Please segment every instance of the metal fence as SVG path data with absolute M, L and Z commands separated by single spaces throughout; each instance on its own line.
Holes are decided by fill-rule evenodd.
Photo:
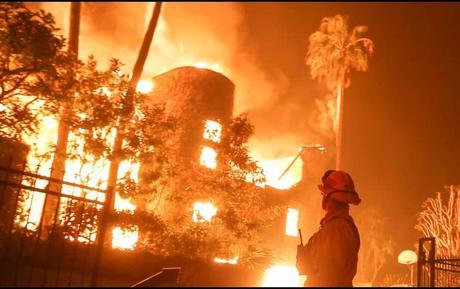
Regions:
M 108 191 L 75 183 L 57 180 L 32 172 L 23 164 L 19 164 L 10 159 L 6 165 L 0 166 L 0 286 L 96 286 L 100 261 L 104 242 L 109 210 L 108 206 L 104 206 L 106 192 Z M 49 196 L 54 196 L 59 200 L 57 205 L 53 207 L 55 219 L 44 225 L 42 214 L 44 199 Z M 60 191 L 54 191 L 50 189 L 52 183 L 59 184 Z
M 436 257 L 436 240 L 433 238 L 420 238 L 419 241 L 417 271 L 417 287 L 460 287 L 460 259 L 458 256 L 452 257 Z

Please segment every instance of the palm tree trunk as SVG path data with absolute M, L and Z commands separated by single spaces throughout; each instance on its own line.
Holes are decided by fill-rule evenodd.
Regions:
M 50 177 L 60 180 L 62 181 L 65 173 L 65 166 L 68 137 L 70 131 L 68 119 L 71 113 L 71 105 L 69 102 L 65 102 L 61 110 L 60 115 L 61 117 L 58 128 L 56 149 L 55 151 L 51 168 Z M 69 53 L 78 59 L 79 34 L 80 26 L 80 18 L 81 2 L 71 2 L 70 9 L 69 46 Z M 45 199 L 41 223 L 43 227 L 41 236 L 42 240 L 48 237 L 50 227 L 55 223 L 60 202 L 60 197 L 47 194 Z M 48 190 L 61 193 L 62 184 L 50 181 L 48 185 Z
M 336 170 L 340 170 L 342 166 L 342 147 L 343 141 L 342 143 L 343 123 L 343 116 L 344 94 L 344 79 L 343 77 L 337 88 L 337 102 L 336 121 L 337 125 L 336 140 Z
M 132 76 L 130 80 L 129 87 L 125 97 L 124 103 L 126 104 L 127 110 L 119 119 L 119 124 L 116 132 L 112 152 L 112 157 L 109 169 L 109 174 L 107 183 L 107 187 L 113 189 L 109 189 L 106 198 L 106 205 L 110 207 L 113 211 L 115 198 L 118 171 L 121 159 L 122 159 L 120 154 L 124 137 L 123 133 L 124 129 L 123 124 L 131 117 L 133 110 L 133 94 L 140 79 L 153 37 L 160 14 L 162 2 L 156 2 L 154 8 L 152 16 L 148 27 L 134 67 Z M 112 232 L 110 226 L 108 226 L 108 232 Z M 106 239 L 111 241 L 110 237 Z M 111 234 L 106 235 L 111 236 Z

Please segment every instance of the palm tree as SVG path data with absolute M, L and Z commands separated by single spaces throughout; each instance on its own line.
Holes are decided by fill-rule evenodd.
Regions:
M 360 36 L 367 31 L 367 26 L 356 26 L 349 33 L 348 24 L 348 16 L 337 15 L 333 17 L 324 17 L 321 22 L 319 30 L 311 34 L 309 38 L 309 44 L 305 60 L 310 69 L 312 78 L 326 84 L 329 90 L 336 92 L 337 98 L 337 111 L 334 126 L 336 133 L 336 169 L 340 169 L 341 165 L 342 152 L 343 100 L 345 88 L 349 87 L 351 83 L 351 72 L 353 69 L 357 71 L 366 71 L 368 68 L 368 58 L 374 53 L 374 44 L 372 40 Z

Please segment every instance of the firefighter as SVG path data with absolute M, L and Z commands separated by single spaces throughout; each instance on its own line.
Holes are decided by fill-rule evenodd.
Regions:
M 355 189 L 353 181 L 350 175 L 343 171 L 337 170 L 329 170 L 322 177 L 322 184 L 317 186 L 322 193 L 322 208 L 327 212 L 320 222 L 320 228 L 309 240 L 305 246 L 301 244 L 297 248 L 296 265 L 301 275 L 308 275 L 304 286 L 325 287 L 353 287 L 352 282 L 357 270 L 358 254 L 360 246 L 360 239 L 359 232 L 352 218 L 349 214 L 349 204 L 357 205 L 362 201 Z

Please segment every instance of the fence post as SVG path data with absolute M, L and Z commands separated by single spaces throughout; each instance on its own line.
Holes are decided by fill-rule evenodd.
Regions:
M 429 239 L 430 241 L 430 250 L 429 254 L 430 270 L 430 287 L 435 287 L 435 251 L 436 253 L 435 246 L 435 238 L 433 237 Z
M 425 256 L 423 246 L 423 239 L 419 239 L 418 245 L 418 249 L 417 268 L 417 287 L 420 287 L 421 285 L 421 278 L 422 274 L 423 264 L 425 261 Z
M 113 194 L 113 187 L 109 187 L 106 192 L 106 200 L 103 206 L 102 216 L 98 227 L 97 238 L 96 237 L 97 244 L 95 260 L 94 269 L 92 273 L 91 283 L 91 287 L 96 287 L 97 285 L 98 278 L 101 264 L 101 260 L 104 247 L 106 232 L 107 234 L 107 229 L 111 213 L 111 207 L 107 199 L 107 195 Z

